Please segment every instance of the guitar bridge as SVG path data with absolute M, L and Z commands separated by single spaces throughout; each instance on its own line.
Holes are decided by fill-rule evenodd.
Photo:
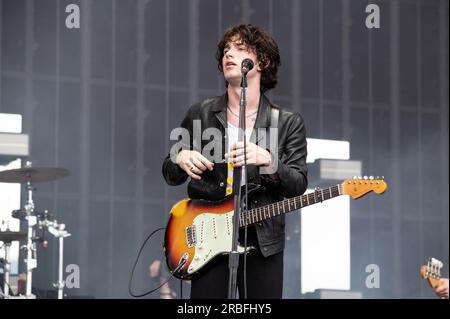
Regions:
M 188 247 L 191 248 L 196 245 L 197 240 L 196 236 L 195 225 L 190 226 L 186 227 L 185 231 L 186 235 L 186 242 Z

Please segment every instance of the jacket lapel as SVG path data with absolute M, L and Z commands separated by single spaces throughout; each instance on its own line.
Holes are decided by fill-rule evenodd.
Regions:
M 251 142 L 256 144 L 259 140 L 258 133 L 258 128 L 265 128 L 269 127 L 270 123 L 270 103 L 266 96 L 263 94 L 261 94 L 260 102 L 257 115 L 256 121 L 254 127 L 250 140 Z

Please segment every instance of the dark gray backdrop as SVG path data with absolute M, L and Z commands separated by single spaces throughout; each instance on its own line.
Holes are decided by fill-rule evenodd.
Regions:
M 49 209 L 73 234 L 66 242 L 65 262 L 80 265 L 82 287 L 66 291 L 69 295 L 88 296 L 99 298 L 126 298 L 130 270 L 140 244 L 150 231 L 165 224 L 170 206 L 185 195 L 185 187 L 166 187 L 161 175 L 161 161 L 169 149 L 168 134 L 179 122 L 190 104 L 208 96 L 222 94 L 224 87 L 213 56 L 222 29 L 241 20 L 266 27 L 278 41 L 282 56 L 279 85 L 271 96 L 276 103 L 300 112 L 306 120 L 307 137 L 350 140 L 351 158 L 362 160 L 364 174 L 385 175 L 390 191 L 382 197 L 371 196 L 351 204 L 351 286 L 369 298 L 434 298 L 433 293 L 418 276 L 418 269 L 428 256 L 435 256 L 446 264 L 444 274 L 448 276 L 448 1 L 395 0 L 391 1 L 327 0 L 290 1 L 252 0 L 236 1 L 176 0 L 80 0 L 0 0 L 0 112 L 24 114 L 24 132 L 30 134 L 32 160 L 35 166 L 59 166 L 71 169 L 71 177 L 59 182 L 39 184 L 35 199 L 38 210 Z M 299 214 L 289 217 L 285 296 L 299 299 Z M 57 273 L 57 242 L 50 239 L 50 249 L 40 251 L 34 284 L 41 289 L 50 289 Z M 141 292 L 151 287 L 145 270 L 149 262 L 160 254 L 161 235 L 146 252 L 136 276 L 135 289 Z M 381 29 L 365 28 L 365 6 L 374 2 L 381 7 Z M 81 7 L 81 29 L 67 29 L 65 8 L 71 2 Z M 380 289 L 367 289 L 365 267 L 374 263 L 381 267 Z

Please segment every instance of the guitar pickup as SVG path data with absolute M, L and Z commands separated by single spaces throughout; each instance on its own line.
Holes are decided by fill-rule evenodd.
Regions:
M 191 248 L 196 245 L 197 240 L 196 236 L 196 232 L 195 225 L 190 226 L 186 227 L 185 231 L 186 235 L 186 242 L 188 247 Z

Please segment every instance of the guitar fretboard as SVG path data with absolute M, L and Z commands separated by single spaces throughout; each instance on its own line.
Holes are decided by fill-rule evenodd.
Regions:
M 242 227 L 263 221 L 264 220 L 270 218 L 296 210 L 342 195 L 342 186 L 340 184 L 324 189 L 320 189 L 316 190 L 312 193 L 302 195 L 264 206 L 259 207 L 252 209 L 247 212 L 247 216 L 244 215 L 244 212 L 241 212 L 239 217 L 239 226 Z

